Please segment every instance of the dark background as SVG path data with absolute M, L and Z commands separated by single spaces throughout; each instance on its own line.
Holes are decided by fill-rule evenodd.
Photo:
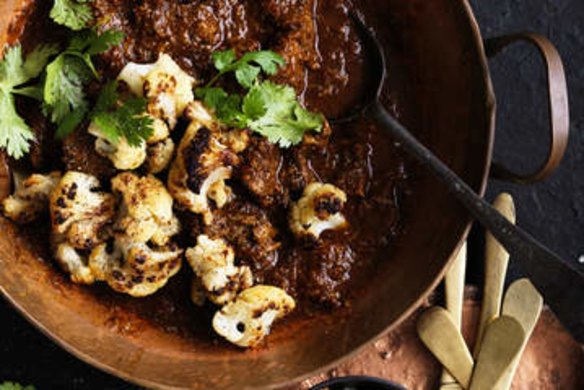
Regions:
M 570 145 L 564 162 L 554 176 L 540 184 L 524 187 L 494 181 L 489 184 L 488 199 L 502 191 L 511 192 L 518 206 L 518 222 L 582 271 L 584 266 L 578 259 L 584 254 L 584 139 L 582 132 L 584 127 L 584 0 L 470 0 L 485 38 L 518 31 L 533 31 L 543 34 L 556 44 L 563 57 L 567 72 L 572 116 Z M 497 130 L 495 159 L 527 171 L 537 166 L 546 152 L 548 111 L 546 103 L 545 82 L 543 63 L 532 48 L 523 44 L 517 44 L 498 56 L 490 65 L 498 102 Z M 134 389 L 135 387 L 92 368 L 64 351 L 30 325 L 0 298 L 0 383 L 4 380 L 13 380 L 26 384 L 33 383 L 40 389 Z M 480 261 L 470 265 L 470 278 L 476 282 L 480 273 Z M 476 228 L 470 245 L 479 248 L 479 233 Z

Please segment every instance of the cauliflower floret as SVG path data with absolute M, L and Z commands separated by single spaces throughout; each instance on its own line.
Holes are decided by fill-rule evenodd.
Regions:
M 239 294 L 235 301 L 225 306 L 214 315 L 213 322 L 213 327 L 216 332 L 232 343 L 242 347 L 255 347 L 269 334 L 273 322 L 285 316 L 295 308 L 295 301 L 283 290 L 277 287 L 260 285 L 246 290 Z
M 70 273 L 72 280 L 77 283 L 91 284 L 96 280 L 87 266 L 87 258 L 79 252 L 91 252 L 96 246 L 105 242 L 109 236 L 108 225 L 113 222 L 115 214 L 115 200 L 112 195 L 100 191 L 100 184 L 98 179 L 90 175 L 78 172 L 67 172 L 50 194 L 50 211 L 52 223 L 52 240 L 55 258 L 66 272 Z
M 147 158 L 146 144 L 144 143 L 138 146 L 133 146 L 129 145 L 125 138 L 121 137 L 117 144 L 113 144 L 105 137 L 100 129 L 95 123 L 91 123 L 88 129 L 88 132 L 96 137 L 95 148 L 98 153 L 112 161 L 113 165 L 120 170 L 134 170 L 141 166 Z
M 113 196 L 100 190 L 101 184 L 96 177 L 80 172 L 69 171 L 65 174 L 59 183 L 52 191 L 50 197 L 50 205 L 53 233 L 62 237 L 76 249 L 85 250 L 93 248 L 97 244 L 104 242 L 104 235 L 103 228 L 112 222 L 115 212 L 115 200 Z
M 47 175 L 34 174 L 23 180 L 15 175 L 15 193 L 2 201 L 2 212 L 6 217 L 19 224 L 27 224 L 37 219 L 48 210 L 49 196 L 51 192 L 61 179 L 61 172 L 53 172 Z
M 315 241 L 320 237 L 321 233 L 327 230 L 333 230 L 342 228 L 346 226 L 347 222 L 341 212 L 347 200 L 346 194 L 338 188 L 330 184 L 316 183 L 312 183 L 305 188 L 301 199 L 292 206 L 290 217 L 290 226 L 292 231 L 297 238 Z
M 194 100 L 193 89 L 196 81 L 179 67 L 169 55 L 161 53 L 157 62 L 152 64 L 142 64 L 130 63 L 124 67 L 117 79 L 126 83 L 131 91 L 137 96 L 148 98 L 148 112 L 155 117 L 162 119 L 173 129 L 176 124 L 177 119 L 181 116 L 188 104 Z
M 228 245 L 223 239 L 212 240 L 207 235 L 200 235 L 197 240 L 197 246 L 187 250 L 186 257 L 197 277 L 206 291 L 206 294 L 210 301 L 218 305 L 224 305 L 234 300 L 239 292 L 252 286 L 253 282 L 253 278 L 250 268 L 246 266 L 238 267 L 234 266 L 235 255 L 232 247 Z
M 167 244 L 171 237 L 180 231 L 179 221 L 173 212 L 173 199 L 160 181 L 153 176 L 140 177 L 132 173 L 122 173 L 112 179 L 112 190 L 121 197 L 122 201 L 116 222 L 114 227 L 116 232 L 122 232 L 131 238 L 134 242 L 145 243 L 150 241 L 156 245 L 162 246 Z
M 174 276 L 180 270 L 182 263 L 181 259 L 183 251 L 172 245 L 152 248 L 143 243 L 136 243 L 124 235 L 117 235 L 112 252 L 108 252 L 107 245 L 103 244 L 97 247 L 91 254 L 89 258 L 89 269 L 98 279 L 106 282 L 113 290 L 135 297 L 144 297 L 153 294 L 166 285 L 170 278 Z
M 171 162 L 174 154 L 175 146 L 174 142 L 171 138 L 167 138 L 164 140 L 156 143 L 147 147 L 147 169 L 149 173 L 153 174 L 157 174 L 167 169 Z
M 222 208 L 232 197 L 232 192 L 230 187 L 224 182 L 232 177 L 232 167 L 238 165 L 240 160 L 231 145 L 240 151 L 244 149 L 247 144 L 247 134 L 242 131 L 236 133 L 228 132 L 222 132 L 218 125 L 214 123 L 210 114 L 198 102 L 189 106 L 189 114 L 193 120 L 187 129 L 178 149 L 177 155 L 171 167 L 168 182 L 168 187 L 173 196 L 179 203 L 192 212 L 203 215 L 204 221 L 207 225 L 212 223 L 213 218 L 209 199 L 213 200 L 218 208 Z

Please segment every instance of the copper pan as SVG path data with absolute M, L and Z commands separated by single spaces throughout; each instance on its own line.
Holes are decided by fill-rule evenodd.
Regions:
M 412 191 L 404 220 L 405 231 L 374 277 L 354 302 L 351 315 L 340 317 L 332 316 L 292 322 L 276 328 L 266 348 L 254 351 L 242 351 L 212 342 L 208 336 L 177 327 L 169 329 L 143 319 L 139 310 L 129 310 L 124 299 L 101 301 L 90 289 L 73 285 L 66 281 L 46 256 L 39 256 L 32 242 L 5 220 L 0 219 L 0 291 L 30 321 L 64 348 L 88 363 L 127 380 L 152 388 L 211 389 L 275 388 L 295 383 L 352 355 L 369 342 L 394 327 L 414 310 L 441 280 L 452 254 L 466 237 L 470 224 L 469 217 L 429 174 L 420 169 L 411 182 Z M 461 0 L 377 0 L 363 3 L 362 10 L 385 45 L 390 58 L 390 77 L 388 88 L 396 100 L 402 121 L 408 126 L 479 193 L 484 192 L 488 178 L 493 146 L 495 104 L 483 41 L 468 2 Z M 493 51 L 516 39 L 525 39 L 537 44 L 548 65 L 553 141 L 543 169 L 520 179 L 505 169 L 506 177 L 524 181 L 539 179 L 551 173 L 562 157 L 567 141 L 567 104 L 560 60 L 554 48 L 543 38 L 532 35 L 520 35 L 491 42 Z M 3 0 L 0 5 L 0 41 L 11 44 L 19 33 L 19 20 L 33 0 Z M 0 172 L 0 186 L 5 192 L 11 187 L 3 163 Z

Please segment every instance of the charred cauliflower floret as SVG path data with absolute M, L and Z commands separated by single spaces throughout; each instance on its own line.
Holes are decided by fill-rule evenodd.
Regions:
M 167 169 L 171 163 L 174 153 L 175 149 L 175 145 L 171 137 L 164 140 L 151 145 L 148 145 L 147 150 L 147 169 L 149 173 L 153 174 L 157 174 Z
M 117 78 L 127 84 L 131 92 L 137 96 L 144 97 L 148 100 L 148 113 L 154 117 L 164 120 L 172 129 L 176 124 L 177 120 L 183 113 L 188 104 L 194 100 L 193 88 L 195 84 L 195 79 L 182 70 L 168 54 L 160 54 L 158 61 L 152 64 L 142 64 L 128 63 Z
M 200 281 L 210 301 L 218 305 L 224 305 L 234 300 L 238 293 L 252 286 L 253 282 L 253 278 L 250 268 L 245 266 L 241 267 L 234 266 L 235 255 L 232 247 L 228 245 L 223 239 L 212 240 L 207 235 L 200 235 L 197 240 L 197 246 L 187 250 L 186 257 L 197 277 Z
M 112 246 L 104 243 L 90 253 L 88 267 L 97 280 L 105 281 L 115 291 L 138 297 L 148 296 L 165 286 L 169 279 L 178 272 L 182 264 L 182 250 L 169 241 L 180 231 L 180 225 L 172 210 L 173 200 L 162 183 L 153 176 L 140 177 L 132 173 L 122 173 L 112 179 L 112 191 L 119 197 L 117 217 L 113 226 L 114 236 Z
M 6 217 L 19 224 L 26 224 L 32 222 L 44 214 L 48 210 L 49 196 L 51 192 L 61 179 L 61 172 L 53 172 L 47 175 L 33 174 L 23 180 L 15 175 L 15 193 L 2 201 L 2 212 Z
M 115 200 L 113 196 L 100 190 L 101 186 L 98 179 L 90 175 L 78 172 L 67 172 L 50 194 L 50 210 L 52 225 L 52 240 L 56 259 L 66 272 L 70 273 L 73 282 L 90 284 L 96 280 L 87 267 L 87 258 L 82 253 L 91 252 L 96 246 L 105 242 L 109 235 L 107 226 L 112 223 L 115 215 Z
M 338 188 L 330 184 L 316 183 L 312 183 L 305 188 L 302 197 L 297 203 L 293 204 L 290 215 L 290 227 L 295 236 L 300 239 L 307 239 L 310 241 L 317 241 L 323 231 L 339 229 L 344 227 L 348 224 L 345 218 L 341 213 L 347 200 L 346 194 Z
M 276 287 L 259 285 L 246 290 L 239 294 L 235 301 L 225 306 L 214 315 L 213 322 L 214 330 L 230 342 L 241 347 L 253 347 L 258 345 L 270 332 L 271 327 L 274 322 L 290 313 L 295 307 L 295 301 L 283 290 Z
M 88 129 L 89 133 L 96 137 L 95 148 L 98 154 L 111 160 L 116 169 L 123 170 L 133 170 L 138 168 L 143 164 L 147 157 L 146 144 L 144 143 L 138 146 L 132 146 L 127 142 L 125 138 L 121 137 L 117 144 L 111 143 L 105 136 L 95 123 L 92 123 Z
M 175 199 L 184 207 L 194 213 L 203 215 L 204 222 L 208 224 L 212 223 L 213 217 L 209 199 L 213 200 L 217 207 L 221 208 L 231 199 L 232 191 L 225 181 L 231 178 L 233 167 L 239 164 L 239 158 L 236 152 L 244 149 L 247 142 L 247 135 L 244 131 L 236 132 L 223 132 L 213 120 L 211 115 L 199 102 L 189 106 L 189 114 L 192 120 L 179 146 L 177 155 L 171 167 L 168 182 L 169 189 Z
M 116 235 L 115 244 L 110 252 L 105 244 L 98 246 L 91 254 L 89 258 L 89 267 L 93 275 L 100 280 L 104 281 L 115 291 L 139 298 L 148 296 L 153 294 L 166 285 L 170 278 L 174 276 L 181 268 L 183 251 L 173 245 L 169 245 L 162 247 L 152 247 L 144 243 L 136 243 L 124 235 Z
M 155 176 L 140 177 L 132 173 L 122 173 L 112 179 L 112 189 L 114 193 L 119 195 L 121 199 L 118 215 L 114 228 L 116 233 L 120 232 L 130 237 L 132 241 L 140 243 L 151 242 L 156 245 L 162 246 L 167 244 L 172 236 L 177 234 L 180 229 L 179 221 L 173 212 L 173 200 L 163 184 Z

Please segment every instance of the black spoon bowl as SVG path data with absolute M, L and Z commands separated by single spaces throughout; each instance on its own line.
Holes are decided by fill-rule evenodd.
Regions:
M 525 231 L 511 223 L 487 202 L 473 191 L 469 186 L 417 139 L 383 107 L 380 98 L 386 76 L 386 64 L 384 52 L 378 40 L 358 15 L 351 15 L 367 51 L 368 60 L 372 63 L 370 67 L 374 72 L 371 77 L 376 86 L 357 109 L 340 118 L 333 120 L 333 124 L 351 122 L 364 115 L 374 118 L 410 154 L 437 177 L 477 221 L 481 223 L 505 248 L 513 259 L 520 267 L 523 274 L 529 278 L 543 295 L 546 302 L 562 323 L 578 342 L 584 343 L 584 275 L 564 261 Z M 553 281 L 562 280 L 562 285 L 557 285 Z

